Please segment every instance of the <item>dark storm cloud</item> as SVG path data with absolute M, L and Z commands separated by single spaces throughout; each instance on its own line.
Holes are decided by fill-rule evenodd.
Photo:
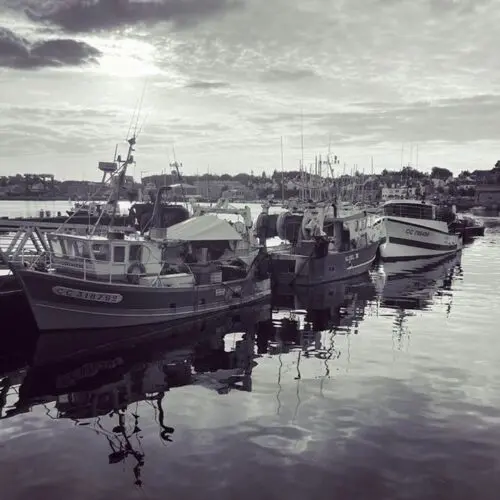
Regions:
M 100 53 L 97 49 L 85 43 L 69 39 L 59 39 L 40 41 L 32 44 L 24 38 L 17 35 L 7 28 L 0 27 L 0 67 L 16 68 L 21 69 L 31 69 L 50 66 L 80 65 L 91 62 L 95 62 Z
M 66 30 L 76 32 L 86 32 L 101 29 L 106 29 L 143 22 L 152 23 L 164 21 L 174 21 L 180 24 L 195 22 L 207 17 L 229 9 L 239 4 L 240 0 L 59 0 L 55 0 L 41 6 L 35 2 L 29 2 L 29 6 L 24 9 L 30 19 L 41 22 L 45 21 L 59 26 Z

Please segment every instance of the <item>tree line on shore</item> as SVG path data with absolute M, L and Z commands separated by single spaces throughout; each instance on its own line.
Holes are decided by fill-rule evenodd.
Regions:
M 427 173 L 410 166 L 406 166 L 398 170 L 383 169 L 379 174 L 368 174 L 357 171 L 350 174 L 344 173 L 331 180 L 332 184 L 353 182 L 359 185 L 371 182 L 371 189 L 380 189 L 385 186 L 389 187 L 394 186 L 429 185 L 433 183 L 432 179 L 437 179 L 446 183 L 446 189 L 442 184 L 435 187 L 438 193 L 446 192 L 452 195 L 474 196 L 474 184 L 487 184 L 500 183 L 500 159 L 491 170 L 462 171 L 455 178 L 452 171 L 446 168 L 435 166 Z M 259 175 L 254 173 L 220 174 L 207 173 L 200 175 L 183 175 L 179 178 L 178 174 L 175 170 L 169 176 L 161 175 L 144 177 L 139 184 L 145 184 L 157 178 L 163 183 L 172 184 L 179 182 L 195 185 L 203 181 L 208 182 L 229 183 L 222 186 L 222 190 L 230 188 L 230 184 L 235 182 L 241 185 L 254 190 L 260 196 L 282 193 L 286 191 L 287 196 L 293 195 L 294 188 L 290 189 L 288 185 L 292 183 L 309 182 L 315 175 L 310 172 L 296 170 L 286 171 L 275 170 L 269 174 L 264 171 Z M 0 187 L 5 193 L 11 188 L 17 185 L 17 194 L 27 193 L 36 181 L 42 186 L 41 191 L 47 193 L 51 192 L 62 196 L 71 195 L 71 191 L 77 186 L 84 187 L 94 183 L 87 181 L 60 181 L 53 178 L 50 183 L 45 182 L 43 178 L 37 179 L 36 175 L 24 176 L 20 174 L 10 176 L 0 176 Z

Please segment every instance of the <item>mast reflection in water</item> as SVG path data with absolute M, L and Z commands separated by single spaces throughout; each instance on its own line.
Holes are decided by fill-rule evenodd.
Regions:
M 175 428 L 168 425 L 165 408 L 165 393 L 180 386 L 200 385 L 224 395 L 233 389 L 251 392 L 251 377 L 253 366 L 254 338 L 260 324 L 271 318 L 271 307 L 266 303 L 253 307 L 236 310 L 231 314 L 219 314 L 189 322 L 183 321 L 167 328 L 155 327 L 82 331 L 65 333 L 43 334 L 38 338 L 31 366 L 14 373 L 5 373 L 1 384 L 0 417 L 4 419 L 31 411 L 34 406 L 44 405 L 48 417 L 58 419 L 72 419 L 77 426 L 87 426 L 107 440 L 110 449 L 109 464 L 121 463 L 128 459 L 134 459 L 133 471 L 136 485 L 142 485 L 141 470 L 145 463 L 145 455 L 141 445 L 140 414 L 137 403 L 143 400 L 153 407 L 160 440 L 171 443 Z M 114 422 L 110 427 L 102 417 L 107 415 Z

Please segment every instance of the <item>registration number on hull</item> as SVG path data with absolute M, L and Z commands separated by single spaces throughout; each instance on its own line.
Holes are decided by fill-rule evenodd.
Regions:
M 70 288 L 65 287 L 61 286 L 56 286 L 52 288 L 53 293 L 57 295 L 71 298 L 104 303 L 112 303 L 116 304 L 122 302 L 123 296 L 119 294 L 104 293 L 98 292 L 94 292 Z
M 430 234 L 430 232 L 428 231 L 416 229 L 407 228 L 406 230 L 406 234 L 409 235 L 413 236 L 428 237 Z
M 357 252 L 352 254 L 351 254 L 345 257 L 345 261 L 348 263 L 350 263 L 355 260 L 359 258 L 359 253 Z

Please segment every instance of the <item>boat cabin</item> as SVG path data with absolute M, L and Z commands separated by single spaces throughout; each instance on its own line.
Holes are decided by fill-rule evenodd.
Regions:
M 398 217 L 416 219 L 436 220 L 436 206 L 425 201 L 415 200 L 390 200 L 383 205 L 383 212 L 384 216 L 393 217 Z
M 90 236 L 58 233 L 49 233 L 47 237 L 50 255 L 50 268 L 59 274 L 75 276 L 85 279 L 112 282 L 127 282 L 133 284 L 150 284 L 167 281 L 183 275 L 186 280 L 195 278 L 198 284 L 208 284 L 246 275 L 244 256 L 249 254 L 249 246 L 243 235 L 248 231 L 241 222 L 231 223 L 210 215 L 197 216 L 171 227 L 167 232 L 167 238 L 156 239 L 137 236 L 126 236 L 120 232 L 108 232 L 106 237 L 95 235 Z M 234 261 L 238 261 L 236 266 L 233 265 Z
M 138 238 L 126 237 L 121 233 L 108 234 L 108 237 L 96 236 L 84 236 L 53 233 L 47 235 L 51 256 L 51 266 L 58 274 L 81 275 L 82 279 L 95 279 L 101 281 L 130 281 L 129 275 L 159 275 L 163 267 L 161 246 L 152 243 Z
M 369 242 L 368 232 L 373 223 L 373 217 L 363 212 L 359 212 L 349 216 L 334 219 L 330 222 L 332 237 L 332 250 L 337 251 L 347 251 L 365 247 Z
M 358 212 L 348 216 L 330 219 L 324 223 L 322 233 L 326 237 L 323 241 L 326 245 L 318 254 L 315 250 L 316 257 L 322 257 L 321 252 L 331 251 L 336 252 L 343 252 L 365 247 L 372 241 L 371 230 L 375 217 L 363 211 Z M 313 251 L 318 245 L 318 241 L 315 237 L 314 230 L 318 228 L 311 225 L 312 233 L 307 224 L 302 230 L 304 238 L 298 244 L 299 253 L 304 254 Z

